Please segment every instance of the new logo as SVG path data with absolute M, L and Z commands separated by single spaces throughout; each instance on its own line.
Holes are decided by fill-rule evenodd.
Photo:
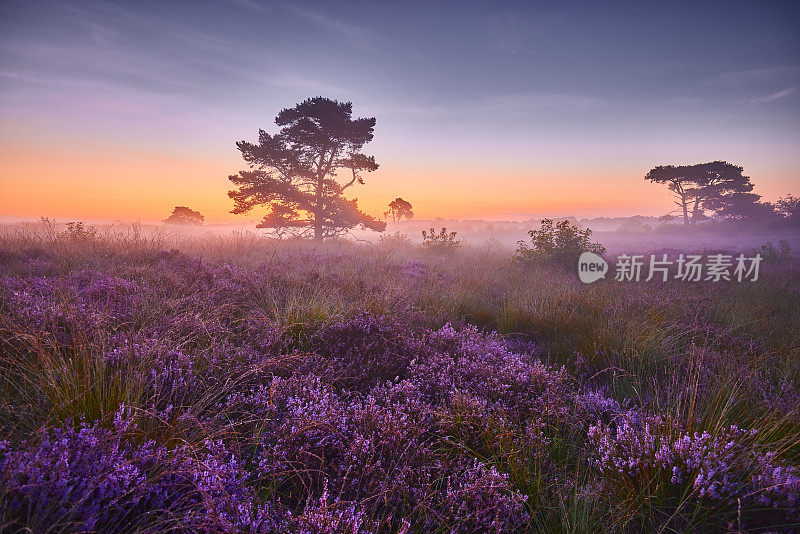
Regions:
M 608 270 L 608 263 L 600 256 L 591 252 L 583 252 L 580 256 L 578 262 L 578 272 L 580 280 L 584 283 L 591 283 L 605 277 Z

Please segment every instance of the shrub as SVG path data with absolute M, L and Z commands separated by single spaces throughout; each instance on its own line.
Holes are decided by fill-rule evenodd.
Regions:
M 382 234 L 378 241 L 379 247 L 404 249 L 411 248 L 412 243 L 408 235 L 398 231 L 392 234 Z
M 525 262 L 546 260 L 570 265 L 575 263 L 582 252 L 587 251 L 601 255 L 605 253 L 605 249 L 600 243 L 590 243 L 591 229 L 580 230 L 574 225 L 570 225 L 568 220 L 559 221 L 554 227 L 552 219 L 543 219 L 539 230 L 530 230 L 528 233 L 531 238 L 530 246 L 524 241 L 518 241 L 519 247 L 515 254 L 515 260 Z
M 779 242 L 777 251 L 773 242 L 767 242 L 761 246 L 761 254 L 764 260 L 769 261 L 783 261 L 788 259 L 791 254 L 791 247 L 788 241 L 781 239 Z
M 800 474 L 795 466 L 788 466 L 775 459 L 773 453 L 760 454 L 753 449 L 757 430 L 743 430 L 733 425 L 700 432 L 688 432 L 673 426 L 664 418 L 629 412 L 610 425 L 599 423 L 588 430 L 589 444 L 594 453 L 592 463 L 620 498 L 635 501 L 653 498 L 654 504 L 667 505 L 682 502 L 686 512 L 697 514 L 727 507 L 747 507 L 749 512 L 764 506 L 796 515 L 800 512 Z
M 68 222 L 66 231 L 59 233 L 60 238 L 67 241 L 90 243 L 97 240 L 97 229 L 93 225 L 85 226 L 83 222 L 80 221 L 76 222 Z
M 0 253 L 0 525 L 4 531 L 263 532 L 597 532 L 704 531 L 792 532 L 800 520 L 800 436 L 797 350 L 800 328 L 796 255 L 765 273 L 757 285 L 583 286 L 555 269 L 512 269 L 496 249 L 484 256 L 392 257 L 372 247 L 334 245 L 313 250 L 280 242 L 249 252 L 198 257 L 161 247 L 132 250 L 107 240 L 67 247 L 55 233 L 45 241 L 30 240 Z M 558 226 L 551 224 L 550 254 L 559 251 Z M 489 328 L 518 332 L 517 338 L 503 337 Z M 479 321 L 488 331 L 466 324 Z
M 461 241 L 456 239 L 457 232 L 447 232 L 446 228 L 442 228 L 438 235 L 433 227 L 428 231 L 422 230 L 423 240 L 423 246 L 430 250 L 438 252 L 450 252 L 460 247 Z

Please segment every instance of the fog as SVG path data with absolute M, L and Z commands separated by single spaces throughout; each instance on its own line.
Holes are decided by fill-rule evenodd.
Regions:
M 675 253 L 710 252 L 760 252 L 762 246 L 770 242 L 778 249 L 780 241 L 788 242 L 793 256 L 800 252 L 800 231 L 785 226 L 773 225 L 748 226 L 744 221 L 737 224 L 709 221 L 690 228 L 676 222 L 664 224 L 654 217 L 583 218 L 565 217 L 553 217 L 555 221 L 566 220 L 582 229 L 592 230 L 591 241 L 601 243 L 609 254 L 663 252 Z M 381 233 L 356 229 L 342 240 L 365 244 L 396 244 L 407 242 L 413 245 L 421 244 L 423 240 L 422 232 L 432 228 L 438 233 L 443 227 L 449 232 L 456 232 L 456 238 L 463 245 L 471 247 L 491 246 L 512 251 L 517 247 L 519 241 L 530 241 L 529 231 L 540 227 L 541 219 L 517 221 L 457 220 L 440 218 L 431 220 L 389 221 L 386 230 Z M 227 224 L 206 224 L 198 226 L 185 226 L 122 220 L 109 221 L 90 220 L 82 223 L 81 233 L 99 238 L 141 238 L 168 248 L 181 248 L 191 242 L 211 240 L 247 240 L 276 239 L 268 231 L 256 228 L 256 221 Z M 27 240 L 32 244 L 50 237 L 70 235 L 69 223 L 78 221 L 39 219 L 0 222 L 0 237 L 4 240 Z M 291 236 L 283 236 L 282 241 L 292 240 Z

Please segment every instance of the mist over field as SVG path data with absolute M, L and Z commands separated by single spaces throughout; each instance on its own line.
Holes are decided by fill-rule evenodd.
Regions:
M 800 232 L 795 228 L 780 227 L 764 228 L 759 225 L 749 226 L 745 223 L 732 228 L 684 228 L 678 224 L 663 224 L 655 217 L 616 217 L 588 218 L 565 216 L 552 218 L 556 220 L 568 220 L 580 228 L 592 230 L 592 238 L 604 244 L 610 253 L 646 253 L 674 251 L 681 252 L 715 251 L 744 252 L 759 251 L 761 246 L 768 242 L 776 244 L 783 240 L 790 244 L 791 250 L 800 252 Z M 420 245 L 423 241 L 422 231 L 434 228 L 438 231 L 442 228 L 456 232 L 465 245 L 476 247 L 488 245 L 499 247 L 512 254 L 520 240 L 528 240 L 527 231 L 539 227 L 541 219 L 505 221 L 462 220 L 437 218 L 427 220 L 417 219 L 390 224 L 384 233 L 354 230 L 348 240 L 357 242 L 376 244 L 398 232 L 412 243 Z M 100 236 L 141 232 L 163 242 L 164 246 L 179 246 L 183 241 L 226 240 L 241 238 L 269 242 L 275 239 L 254 228 L 255 222 L 220 224 L 207 223 L 201 226 L 174 226 L 136 221 L 107 221 L 90 219 L 83 224 L 95 227 Z M 0 222 L 0 233 L 7 236 L 41 228 L 41 222 L 34 219 Z M 68 220 L 52 220 L 56 228 L 66 232 Z

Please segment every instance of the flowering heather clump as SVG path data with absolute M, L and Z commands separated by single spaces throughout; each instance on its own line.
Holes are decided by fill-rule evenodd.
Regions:
M 415 280 L 423 280 L 428 277 L 429 273 L 426 263 L 418 259 L 410 259 L 402 267 L 401 271 L 403 275 Z
M 25 450 L 6 452 L 3 480 L 6 489 L 7 511 L 11 516 L 31 517 L 42 527 L 60 525 L 83 532 L 114 526 L 125 528 L 129 521 L 135 521 L 136 510 L 153 496 L 143 490 L 146 480 L 144 463 L 134 460 L 111 432 L 86 425 L 77 428 L 58 428 L 44 433 L 39 444 Z M 136 454 L 141 457 L 153 452 L 142 446 Z
M 441 506 L 442 512 L 451 524 L 456 525 L 450 532 L 468 533 L 473 532 L 513 532 L 523 528 L 527 525 L 529 518 L 525 508 L 526 497 L 510 487 L 507 475 L 499 473 L 494 466 L 488 467 L 477 461 L 469 461 L 447 479 L 447 489 Z
M 757 503 L 770 508 L 790 511 L 796 519 L 800 519 L 800 470 L 795 466 L 789 466 L 784 463 L 775 461 L 773 451 L 757 457 L 755 475 L 751 483 L 754 494 L 750 498 L 754 497 Z
M 754 454 L 753 446 L 756 430 L 746 431 L 735 426 L 709 431 L 688 433 L 669 428 L 666 422 L 659 417 L 645 416 L 638 422 L 629 416 L 624 416 L 612 426 L 601 423 L 589 429 L 589 444 L 595 452 L 593 463 L 607 481 L 618 488 L 632 488 L 646 495 L 658 493 L 687 494 L 698 504 L 705 502 L 734 505 L 741 501 L 778 508 L 796 514 L 800 511 L 798 470 L 775 460 L 773 452 L 765 455 Z
M 590 389 L 576 395 L 575 398 L 577 413 L 587 420 L 593 422 L 597 421 L 604 417 L 612 417 L 621 413 L 622 409 L 618 401 L 608 397 L 607 392 L 602 390 Z
M 297 532 L 304 534 L 367 534 L 373 531 L 367 526 L 366 515 L 359 505 L 353 503 L 343 502 L 338 499 L 331 499 L 325 485 L 322 494 L 316 502 L 309 502 L 301 516 L 297 520 Z
M 241 462 L 219 442 L 207 441 L 197 450 L 184 446 L 169 450 L 151 441 L 140 443 L 128 441 L 122 432 L 130 429 L 130 423 L 117 416 L 115 431 L 85 424 L 78 427 L 55 428 L 43 434 L 40 439 L 24 443 L 19 451 L 4 450 L 3 479 L 6 494 L 3 513 L 12 518 L 32 518 L 40 528 L 60 528 L 82 532 L 127 530 L 141 526 L 141 522 L 159 516 L 166 522 L 176 522 L 191 530 L 205 528 L 236 532 L 248 527 L 255 531 L 268 531 L 282 519 L 279 513 L 272 513 L 269 507 L 254 505 L 255 496 L 246 484 L 246 473 Z
M 273 409 L 267 416 L 274 441 L 265 438 L 259 465 L 262 475 L 308 490 L 317 495 L 322 491 L 323 484 L 342 499 L 349 500 L 367 499 L 372 512 L 393 515 L 402 514 L 407 503 L 422 502 L 427 495 L 426 488 L 440 464 L 426 431 L 433 421 L 429 407 L 419 401 L 419 393 L 408 383 L 378 388 L 367 397 L 338 392 L 315 377 L 276 379 L 271 387 L 269 403 Z
M 377 382 L 389 380 L 398 380 L 405 377 L 411 360 L 424 349 L 422 344 L 409 329 L 390 317 L 379 316 L 363 313 L 347 321 L 323 326 L 313 337 L 310 344 L 310 351 L 324 357 L 316 360 L 309 371 L 326 376 L 331 382 L 348 389 L 355 389 L 364 392 Z
M 469 326 L 460 331 L 447 324 L 441 329 L 429 334 L 426 345 L 431 349 L 425 353 L 421 353 L 410 369 L 410 376 L 433 401 L 444 399 L 456 390 L 463 391 L 480 398 L 488 409 L 522 423 L 544 417 L 562 417 L 566 415 L 571 399 L 571 385 L 564 369 L 552 369 L 543 364 L 532 354 L 517 354 L 510 351 L 505 343 L 495 334 L 483 335 L 474 327 Z
M 779 280 L 767 271 L 757 291 L 658 285 L 643 293 L 633 284 L 583 286 L 537 266 L 521 269 L 496 251 L 478 256 L 465 246 L 450 255 L 413 257 L 413 246 L 395 252 L 344 244 L 322 249 L 276 243 L 222 256 L 128 247 L 107 251 L 99 238 L 58 254 L 42 249 L 0 250 L 0 524 L 9 531 L 106 532 L 306 532 L 353 533 L 586 531 L 590 532 L 754 530 L 792 532 L 800 525 L 798 378 L 793 349 L 800 341 L 795 313 L 800 276 L 786 266 Z M 507 335 L 466 325 L 477 317 L 499 318 Z M 742 311 L 759 300 L 759 314 Z

